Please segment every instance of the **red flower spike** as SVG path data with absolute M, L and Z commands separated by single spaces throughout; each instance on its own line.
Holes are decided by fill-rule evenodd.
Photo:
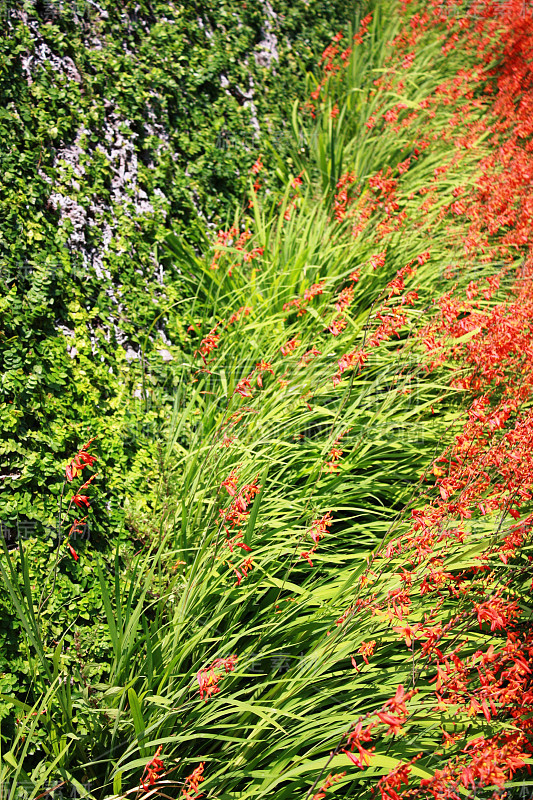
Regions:
M 381 711 L 377 713 L 378 719 L 389 728 L 385 735 L 392 734 L 394 735 L 403 733 L 402 724 L 402 719 L 387 712 Z
M 206 701 L 215 694 L 219 693 L 220 689 L 218 685 L 224 676 L 220 672 L 222 668 L 225 673 L 233 671 L 237 663 L 237 656 L 232 655 L 225 659 L 215 659 L 209 667 L 203 668 L 197 673 L 197 677 L 199 688 L 200 697 Z
M 185 778 L 185 784 L 182 790 L 182 797 L 186 800 L 193 800 L 199 796 L 199 785 L 204 779 L 203 774 L 205 762 L 201 762 L 190 775 Z
M 93 437 L 86 443 L 66 467 L 65 472 L 66 480 L 72 482 L 82 471 L 85 466 L 92 466 L 97 459 L 97 457 L 88 453 L 87 450 L 96 437 Z
M 281 352 L 283 356 L 287 356 L 292 352 L 300 346 L 300 342 L 296 336 L 287 342 L 281 348 Z
M 157 781 L 160 777 L 159 773 L 164 769 L 164 763 L 159 757 L 163 746 L 160 744 L 155 754 L 146 766 L 142 777 L 141 778 L 141 785 L 144 791 L 148 791 Z
M 261 157 L 259 157 L 254 164 L 251 169 L 251 172 L 256 175 L 257 174 L 262 170 L 264 165 L 263 165 Z
M 371 760 L 371 754 L 375 751 L 375 746 L 365 750 L 362 743 L 366 743 L 371 741 L 371 731 L 374 726 L 373 723 L 364 728 L 361 720 L 354 725 L 352 730 L 347 735 L 347 741 L 349 749 L 342 750 L 355 765 L 362 769 L 369 765 Z M 352 752 L 357 749 L 359 755 L 357 756 Z
M 88 496 L 84 495 L 76 494 L 70 500 L 80 508 L 84 505 L 89 509 L 90 508 L 90 504 Z
M 253 373 L 246 378 L 240 380 L 237 385 L 234 392 L 236 394 L 238 394 L 244 398 L 249 398 L 253 397 L 253 394 L 251 386 L 251 380 Z
M 234 496 L 236 494 L 236 490 L 238 483 L 239 478 L 237 470 L 233 469 L 230 473 L 228 477 L 222 482 L 221 487 L 225 488 L 230 496 Z
M 358 651 L 358 653 L 362 655 L 363 660 L 368 666 L 369 662 L 368 657 L 373 655 L 375 649 L 376 643 L 375 639 L 370 641 L 362 643 Z
M 323 800 L 326 796 L 326 791 L 330 788 L 336 783 L 342 779 L 346 774 L 346 772 L 334 774 L 330 773 L 327 777 L 324 783 L 316 794 L 314 794 L 311 800 Z

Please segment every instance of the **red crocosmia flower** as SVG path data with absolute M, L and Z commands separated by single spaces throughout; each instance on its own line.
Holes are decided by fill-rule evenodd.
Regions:
M 202 668 L 197 674 L 197 678 L 199 686 L 200 697 L 206 700 L 213 695 L 219 693 L 220 689 L 218 683 L 223 679 L 222 669 L 227 673 L 234 670 L 237 663 L 237 655 L 232 655 L 225 659 L 216 658 L 208 668 Z
M 199 352 L 203 359 L 206 364 L 206 357 L 218 347 L 218 343 L 220 339 L 220 335 L 214 333 L 218 327 L 218 323 L 202 340 L 200 345 Z
M 66 479 L 67 481 L 72 482 L 77 475 L 80 474 L 85 466 L 92 466 L 97 459 L 97 457 L 88 453 L 87 450 L 96 437 L 93 437 L 84 445 L 78 453 L 67 466 L 65 471 Z
M 226 327 L 233 324 L 241 319 L 242 316 L 247 316 L 251 313 L 252 309 L 248 306 L 242 306 L 235 312 L 231 314 L 226 325 Z
M 408 69 L 412 64 L 414 60 L 415 56 L 415 52 L 414 51 L 410 53 L 403 59 L 402 64 L 402 68 L 404 69 Z
M 368 14 L 360 23 L 359 31 L 354 35 L 353 40 L 355 44 L 362 44 L 363 40 L 363 36 L 368 32 L 368 27 L 370 22 L 372 18 L 372 14 Z
M 353 764 L 362 769 L 370 764 L 371 756 L 371 751 L 368 751 L 361 747 L 359 747 L 359 756 L 357 756 L 353 753 L 349 751 L 345 750 L 342 751 L 349 759 Z
M 202 669 L 197 674 L 197 678 L 199 686 L 200 697 L 206 700 L 213 695 L 220 691 L 218 684 L 219 677 L 215 675 L 214 671 L 211 669 Z
M 375 748 L 365 749 L 361 743 L 371 742 L 371 732 L 373 725 L 372 723 L 363 729 L 363 722 L 359 721 L 354 727 L 352 731 L 347 734 L 348 745 L 350 749 L 344 749 L 343 751 L 354 764 L 360 768 L 370 765 L 371 755 Z M 354 755 L 353 751 L 356 747 L 360 756 Z
M 88 487 L 97 476 L 97 473 L 95 473 L 81 486 L 77 493 L 73 495 L 70 502 L 76 504 L 79 508 L 83 508 L 83 504 L 88 510 L 90 507 L 89 497 L 87 495 L 83 494 L 83 490 L 88 488 Z
M 88 487 L 98 475 L 98 473 L 95 473 L 81 486 L 78 492 L 79 493 L 88 488 Z
M 257 484 L 257 476 L 253 483 L 244 485 L 229 507 L 224 509 L 220 509 L 219 512 L 223 519 L 225 529 L 228 534 L 230 528 L 235 529 L 240 527 L 247 519 L 250 512 L 248 508 L 256 494 L 261 490 Z
M 381 711 L 376 713 L 380 721 L 389 727 L 389 729 L 386 734 L 400 734 L 403 730 L 401 726 L 403 721 L 399 718 L 387 712 Z
M 356 366 L 363 367 L 368 358 L 368 354 L 364 351 L 355 349 L 350 353 L 344 354 L 338 362 L 339 369 L 333 377 L 333 381 L 334 387 L 340 383 L 343 373 L 350 369 L 354 368 Z
M 334 319 L 330 326 L 329 326 L 327 330 L 332 333 L 333 336 L 338 336 L 345 329 L 347 325 L 347 320 L 343 317 L 339 317 L 341 318 Z
M 76 519 L 75 520 L 70 529 L 68 535 L 69 537 L 74 534 L 82 534 L 85 524 L 85 520 L 87 519 L 87 515 L 80 520 Z
M 413 692 L 405 693 L 403 685 L 399 685 L 396 690 L 395 697 L 388 700 L 384 705 L 384 707 L 388 707 L 394 713 L 399 713 L 403 715 L 407 715 L 407 710 L 405 703 L 413 694 Z
M 248 230 L 243 231 L 237 240 L 234 245 L 236 250 L 243 251 L 246 243 L 252 236 L 252 231 Z
M 421 753 L 412 759 L 410 763 L 402 765 L 390 771 L 388 775 L 383 776 L 377 783 L 377 788 L 379 788 L 382 800 L 400 800 L 404 794 L 400 795 L 395 789 L 401 789 L 401 783 L 409 784 L 409 775 L 411 771 L 411 763 L 419 759 L 423 754 Z M 453 796 L 450 793 L 449 797 Z
M 430 257 L 430 252 L 429 250 L 417 256 L 418 264 L 422 265 L 428 261 Z
M 283 356 L 287 356 L 292 352 L 300 345 L 300 341 L 296 337 L 289 340 L 286 344 L 281 347 L 281 352 Z
M 233 497 L 236 493 L 236 489 L 238 484 L 239 477 L 238 476 L 237 470 L 234 469 L 226 479 L 222 482 L 221 486 L 225 487 L 229 494 Z
M 349 617 L 353 614 L 354 608 L 355 607 L 351 606 L 345 610 L 341 616 L 335 621 L 335 625 L 338 626 L 344 624 Z
M 492 632 L 499 630 L 505 630 L 509 622 L 520 615 L 520 610 L 516 602 L 506 602 L 500 597 L 495 597 L 481 604 L 474 603 L 475 608 L 480 628 L 481 630 L 483 621 L 490 622 L 490 628 Z
M 344 311 L 351 303 L 353 301 L 354 289 L 353 285 L 351 285 L 342 290 L 335 305 L 336 310 L 340 313 Z
M 141 778 L 141 784 L 144 791 L 148 791 L 150 787 L 154 785 L 160 776 L 159 774 L 164 768 L 164 763 L 159 757 L 163 747 L 161 744 L 153 757 L 146 766 L 142 777 Z M 146 779 L 147 783 L 144 783 Z
M 240 566 L 238 571 L 235 567 L 234 571 L 237 577 L 237 581 L 235 586 L 240 586 L 242 580 L 246 578 L 248 574 L 253 568 L 253 562 L 252 558 L 248 557 L 243 562 Z M 251 548 L 246 545 L 242 544 L 237 545 L 241 547 L 247 551 L 251 551 Z
M 343 62 L 346 64 L 350 57 L 352 52 L 352 48 L 348 46 L 340 55 Z
M 404 627 L 400 626 L 393 627 L 393 630 L 401 635 L 405 638 L 406 645 L 410 648 L 414 637 L 415 629 L 407 623 Z
M 262 371 L 263 372 L 267 371 L 273 374 L 273 371 L 271 363 L 263 360 L 261 360 L 261 361 L 257 363 L 256 368 L 258 371 Z
M 249 398 L 253 396 L 249 377 L 245 378 L 238 382 L 237 387 L 236 385 L 235 393 L 240 395 L 245 398 Z
M 369 662 L 368 657 L 373 655 L 376 643 L 375 639 L 370 641 L 362 643 L 358 651 L 362 656 L 364 661 L 368 666 Z
M 185 785 L 182 790 L 182 797 L 186 800 L 193 800 L 199 796 L 199 785 L 204 779 L 203 774 L 205 762 L 201 762 L 190 775 L 185 778 Z
M 331 515 L 329 512 L 321 518 L 313 521 L 308 532 L 314 542 L 314 546 L 309 551 L 301 552 L 300 557 L 308 561 L 311 567 L 313 567 L 311 556 L 316 552 L 318 544 L 322 536 L 324 536 L 328 531 L 328 527 L 330 527 L 332 523 Z
M 303 367 L 307 366 L 312 359 L 322 354 L 314 346 L 310 350 L 303 354 L 298 363 L 298 367 Z M 307 404 L 309 409 L 311 407 Z
M 238 233 L 237 227 L 233 227 L 228 231 L 219 230 L 217 236 L 214 246 L 214 255 L 210 269 L 218 269 L 218 262 L 221 258 L 224 252 L 224 248 L 229 247 L 236 237 Z
M 291 184 L 293 188 L 296 188 L 302 184 L 304 171 L 302 170 L 298 176 L 292 180 Z
M 261 157 L 259 157 L 254 164 L 251 169 L 252 174 L 257 174 L 262 170 L 264 165 L 263 165 Z
M 311 800 L 325 800 L 327 790 L 337 782 L 341 780 L 346 774 L 346 771 L 341 773 L 333 774 L 330 773 L 321 787 L 318 792 L 314 794 Z
M 80 509 L 85 505 L 89 510 L 90 504 L 88 496 L 86 495 L 75 494 L 71 499 L 72 502 L 76 504 Z
M 249 262 L 260 256 L 264 254 L 264 247 L 255 247 L 249 251 L 244 253 L 244 261 Z
M 235 536 L 226 538 L 223 545 L 227 546 L 231 553 L 233 553 L 236 546 L 241 548 L 248 552 L 251 552 L 251 548 L 247 545 L 237 540 L 244 535 L 242 531 L 238 531 Z
M 263 373 L 267 372 L 273 375 L 274 371 L 270 363 L 263 360 L 256 364 L 256 369 L 258 373 L 257 378 L 257 386 L 261 388 L 263 387 Z
M 76 561 L 80 560 L 79 559 L 79 556 L 70 543 L 69 542 L 68 546 L 70 553 L 75 560 Z
M 386 253 L 384 251 L 374 255 L 370 257 L 370 262 L 374 270 L 385 265 L 385 261 Z
M 316 545 L 320 540 L 329 531 L 327 530 L 332 524 L 331 512 L 328 512 L 319 519 L 313 521 L 309 530 L 309 534 Z

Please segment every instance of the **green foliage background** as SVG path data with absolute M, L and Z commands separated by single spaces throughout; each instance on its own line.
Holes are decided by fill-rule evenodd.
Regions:
M 168 321 L 164 311 L 180 301 L 180 275 L 170 263 L 163 273 L 156 250 L 171 229 L 198 251 L 206 250 L 208 236 L 234 214 L 235 205 L 241 205 L 250 170 L 268 137 L 283 154 L 291 99 L 302 95 L 306 74 L 332 35 L 356 12 L 357 2 L 211 2 L 69 2 L 4 2 L 0 4 L 1 25 L 8 35 L 0 38 L 0 409 L 0 521 L 9 541 L 26 538 L 37 578 L 42 579 L 59 542 L 57 534 L 57 506 L 65 463 L 90 436 L 98 436 L 99 504 L 92 521 L 90 550 L 106 551 L 113 538 L 143 544 L 142 520 L 150 526 L 154 501 L 149 492 L 161 470 L 157 441 L 167 422 L 170 399 L 179 381 L 180 346 L 184 336 L 178 314 Z M 0 690 L 22 690 L 26 684 L 27 663 L 19 648 L 16 623 L 6 612 L 3 598 L 0 628 Z M 59 563 L 56 606 L 49 623 L 52 638 L 63 633 L 69 600 L 75 587 L 66 558 Z M 83 613 L 94 619 L 99 600 L 92 597 L 93 570 L 89 562 L 86 569 Z M 124 530 L 125 497 L 143 498 L 127 516 Z M 171 354 L 174 360 L 163 361 L 160 348 Z
M 458 731 L 457 753 L 471 736 L 496 732 L 499 721 L 432 706 L 434 670 L 421 648 L 410 647 L 393 624 L 405 557 L 386 547 L 407 527 L 409 510 L 432 497 L 436 488 L 428 468 L 460 424 L 465 396 L 449 379 L 458 374 L 465 337 L 453 338 L 449 360 L 428 374 L 425 347 L 413 331 L 439 313 L 434 301 L 448 285 L 447 266 L 456 261 L 459 299 L 472 275 L 459 237 L 465 221 L 444 213 L 459 184 L 474 183 L 487 144 L 482 141 L 435 181 L 433 206 L 426 206 L 425 189 L 452 148 L 446 135 L 463 99 L 437 104 L 434 113 L 419 102 L 481 54 L 456 48 L 446 57 L 438 30 L 428 29 L 406 85 L 375 88 L 401 23 L 393 4 L 376 4 L 363 49 L 354 48 L 345 69 L 331 75 L 316 119 L 275 105 L 270 118 L 256 110 L 263 137 L 251 145 L 245 134 L 254 129 L 252 105 L 246 105 L 246 54 L 221 81 L 220 102 L 237 103 L 234 127 L 192 128 L 206 169 L 195 172 L 169 144 L 175 177 L 154 187 L 140 181 L 144 166 L 152 176 L 168 142 L 168 127 L 149 109 L 142 128 L 161 140 L 146 163 L 114 88 L 127 80 L 122 68 L 97 84 L 106 110 L 91 144 L 89 122 L 55 152 L 48 175 L 34 152 L 50 208 L 50 236 L 63 236 L 61 271 L 54 260 L 12 262 L 6 282 L 5 316 L 20 326 L 20 338 L 6 329 L 5 338 L 25 357 L 38 337 L 47 367 L 30 373 L 43 381 L 22 406 L 19 393 L 31 383 L 22 363 L 5 372 L 13 409 L 12 443 L 29 442 L 34 450 L 11 451 L 8 503 L 5 519 L 54 526 L 63 466 L 89 435 L 97 434 L 100 498 L 96 498 L 90 545 L 74 542 L 82 557 L 75 563 L 61 539 L 44 530 L 0 557 L 0 573 L 24 632 L 18 643 L 16 626 L 3 633 L 9 660 L 0 687 L 2 710 L 0 783 L 29 784 L 29 800 L 38 800 L 48 780 L 95 799 L 134 793 L 148 760 L 159 747 L 178 794 L 193 767 L 206 764 L 205 793 L 225 799 L 310 796 L 328 769 L 346 770 L 336 796 L 372 798 L 376 779 L 421 753 L 412 774 L 427 779 L 442 762 L 441 732 Z M 472 582 L 471 598 L 421 592 L 423 574 L 437 549 L 414 571 L 410 619 L 421 621 L 436 611 L 453 648 L 458 629 L 448 625 L 459 609 L 470 655 L 496 638 L 480 628 L 472 599 L 496 589 L 508 566 Z M 410 682 L 420 691 L 411 705 L 405 738 L 379 734 L 368 771 L 357 772 L 335 746 L 353 723 Z M 410 229 L 379 230 L 391 213 L 377 202 L 362 236 L 353 238 L 353 217 L 333 214 L 338 175 L 355 172 L 351 210 L 368 199 L 377 170 L 398 167 L 398 209 L 410 222 Z M 393 277 L 410 260 L 418 260 L 415 306 L 399 295 L 391 304 L 402 312 L 398 334 L 371 348 L 365 367 L 332 381 L 338 359 L 379 331 Z M 454 576 L 473 571 L 490 535 L 501 541 L 507 530 L 477 509 L 465 522 L 465 543 L 441 552 Z M 246 208 L 237 192 L 269 134 L 280 157 L 270 186 Z M 228 221 L 250 224 L 258 261 L 229 246 L 212 271 L 209 227 Z M 211 173 L 205 142 L 210 140 L 237 175 L 230 193 L 204 203 L 199 182 Z M 235 470 L 240 484 L 262 484 L 241 532 L 245 553 L 230 538 L 233 495 L 224 488 Z M 232 653 L 239 664 L 207 704 L 197 690 L 209 664 Z M 424 109 L 406 132 L 366 124 L 374 110 L 395 107 Z M 47 52 L 42 42 L 21 56 L 21 74 L 31 89 Z M 309 562 L 310 530 L 327 511 L 332 527 Z M 190 224 L 167 201 L 180 181 L 193 209 Z M 338 337 L 328 327 L 338 310 L 342 285 L 354 294 Z M 513 593 L 526 599 L 526 551 L 513 564 Z M 53 64 L 81 79 L 82 44 Z M 123 6 L 119 22 L 126 33 L 153 11 Z M 352 658 L 370 638 L 377 645 L 375 659 L 354 671 Z M 407 170 L 400 170 L 418 136 L 437 135 Z M 319 280 L 324 283 L 301 318 L 290 308 Z M 79 18 L 73 23 L 98 53 L 113 37 L 88 33 Z M 198 351 L 203 336 L 216 330 L 221 338 L 206 362 Z M 140 66 L 139 87 L 162 53 L 155 45 Z M 97 163 L 96 191 L 82 204 L 81 190 Z M 503 282 L 496 296 L 485 296 L 484 311 L 508 297 L 510 287 Z M 283 151 L 286 113 L 292 132 L 292 163 Z M 150 36 L 139 34 L 139 44 L 121 44 L 116 53 L 140 52 Z M 114 9 L 99 10 L 101 27 L 114 24 Z M 15 16 L 36 37 L 34 22 L 20 9 Z M 493 265 L 473 261 L 477 277 L 489 276 Z M 375 272 L 371 256 L 386 249 L 384 268 Z M 48 8 L 40 10 L 42 26 L 59 24 Z M 340 442 L 342 459 L 337 466 L 325 463 Z M 181 12 L 185 42 L 195 20 Z M 204 10 L 195 22 L 205 32 L 209 14 Z M 32 312 L 39 324 L 31 331 L 24 315 Z M 86 145 L 90 156 L 80 171 L 79 160 Z M 30 500 L 25 513 L 18 504 L 26 491 Z M 27 334 L 28 351 L 18 347 Z

